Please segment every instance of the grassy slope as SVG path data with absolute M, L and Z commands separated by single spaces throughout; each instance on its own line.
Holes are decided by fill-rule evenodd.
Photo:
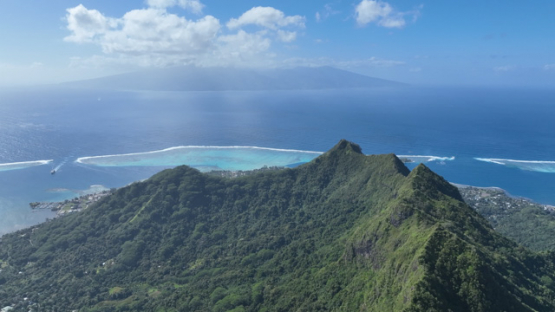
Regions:
M 545 205 L 535 203 L 528 199 L 508 196 L 502 189 L 480 188 L 465 186 L 459 190 L 464 197 L 466 202 L 475 209 L 490 222 L 496 231 L 522 245 L 535 251 L 555 250 L 555 219 L 555 212 L 551 209 L 547 210 Z
M 25 296 L 49 309 L 88 307 L 97 311 L 124 310 L 151 311 L 313 311 L 317 310 L 368 311 L 553 311 L 553 256 L 533 254 L 496 234 L 478 214 L 461 201 L 457 190 L 422 165 L 410 172 L 394 155 L 364 156 L 357 145 L 342 141 L 329 152 L 302 167 L 230 180 L 207 176 L 185 166 L 160 173 L 148 180 L 125 188 L 88 210 L 4 237 L 0 247 L 3 270 L 0 276 L 0 303 L 7 306 Z

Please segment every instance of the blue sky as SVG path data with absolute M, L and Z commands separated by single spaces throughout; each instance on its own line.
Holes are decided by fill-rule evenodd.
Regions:
M 253 67 L 332 66 L 376 77 L 418 84 L 521 86 L 555 86 L 555 1 L 473 0 L 462 1 L 432 0 L 413 1 L 403 0 L 375 1 L 371 0 L 299 1 L 134 0 L 105 1 L 33 0 L 1 0 L 0 8 L 0 85 L 48 83 L 95 77 L 145 68 L 181 65 Z

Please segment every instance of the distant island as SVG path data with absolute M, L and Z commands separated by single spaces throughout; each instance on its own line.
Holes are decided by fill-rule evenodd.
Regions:
M 203 68 L 191 66 L 183 66 L 158 69 L 154 69 L 87 80 L 64 83 L 63 87 L 69 87 L 120 90 L 180 91 L 242 91 L 277 90 L 311 90 L 357 88 L 368 88 L 401 87 L 407 84 L 371 77 L 331 67 L 301 67 L 286 69 L 255 69 L 212 67 Z

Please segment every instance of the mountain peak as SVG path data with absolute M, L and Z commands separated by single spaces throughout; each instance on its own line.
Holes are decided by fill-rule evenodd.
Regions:
M 414 168 L 408 176 L 414 188 L 420 190 L 425 193 L 429 195 L 434 192 L 442 193 L 455 199 L 459 201 L 464 202 L 457 188 L 455 187 L 443 178 L 435 173 L 424 164 L 420 164 Z M 435 198 L 437 195 L 431 197 Z
M 337 151 L 350 151 L 354 152 L 358 154 L 363 154 L 362 151 L 361 147 L 357 144 L 349 141 L 345 139 L 341 139 L 333 148 L 328 151 L 329 153 Z

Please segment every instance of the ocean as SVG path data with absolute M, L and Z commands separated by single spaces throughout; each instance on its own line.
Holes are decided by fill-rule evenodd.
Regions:
M 134 181 L 145 179 L 161 170 L 183 164 L 192 165 L 204 171 L 214 169 L 246 170 L 268 165 L 293 165 L 309 161 L 344 138 L 359 144 L 366 154 L 396 153 L 427 165 L 451 182 L 479 186 L 498 186 L 517 196 L 523 196 L 544 204 L 555 204 L 555 94 L 552 90 L 503 88 L 438 88 L 410 87 L 398 89 L 248 92 L 148 92 L 80 90 L 56 87 L 0 90 L 0 234 L 36 224 L 54 216 L 50 211 L 32 211 L 28 203 L 39 201 L 60 201 L 97 189 L 99 185 L 109 188 L 124 186 Z

